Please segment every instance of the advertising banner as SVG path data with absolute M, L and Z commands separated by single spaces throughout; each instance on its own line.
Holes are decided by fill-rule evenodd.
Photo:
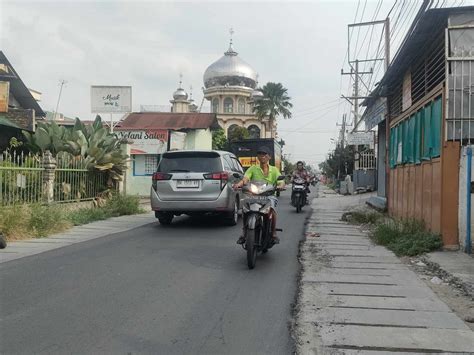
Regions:
M 137 155 L 144 154 L 162 154 L 167 151 L 168 140 L 169 136 L 168 134 L 168 130 L 147 130 L 125 131 L 116 130 L 115 134 L 116 133 L 120 139 L 125 138 L 132 141 L 131 146 L 131 154 Z
M 91 86 L 91 113 L 126 113 L 132 111 L 132 90 L 131 86 Z

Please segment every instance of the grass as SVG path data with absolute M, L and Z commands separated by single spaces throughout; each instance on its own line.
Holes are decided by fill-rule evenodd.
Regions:
M 119 194 L 114 194 L 103 207 L 97 207 L 83 208 L 66 212 L 63 205 L 43 205 L 39 204 L 29 205 L 16 205 L 9 207 L 0 208 L 0 231 L 10 240 L 24 239 L 31 237 L 41 238 L 67 229 L 74 225 L 81 225 L 93 222 L 123 215 L 131 215 L 145 212 L 140 206 L 138 197 Z
M 392 251 L 398 256 L 413 256 L 433 251 L 441 248 L 443 246 L 441 236 L 427 231 L 423 223 L 416 220 L 387 220 L 377 224 L 371 234 L 371 238 L 378 244 L 385 246 Z
M 362 211 L 356 210 L 354 211 L 348 212 L 343 215 L 342 219 L 350 223 L 355 224 L 370 224 L 374 225 L 385 217 L 384 215 L 378 212 L 372 211 Z

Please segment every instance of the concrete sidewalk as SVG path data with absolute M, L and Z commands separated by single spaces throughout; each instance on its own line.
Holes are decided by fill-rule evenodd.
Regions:
M 298 301 L 295 333 L 299 354 L 379 354 L 402 353 L 472 353 L 474 346 L 474 332 L 412 271 L 391 252 L 383 247 L 374 245 L 358 227 L 340 221 L 341 216 L 348 208 L 363 204 L 369 196 L 361 195 L 346 197 L 327 193 L 327 187 L 319 186 L 319 197 L 313 200 L 313 213 L 307 224 L 307 237 L 301 249 L 301 261 L 303 268 L 300 293 Z
M 76 226 L 62 233 L 52 235 L 45 238 L 24 240 L 20 241 L 9 241 L 7 248 L 0 250 L 0 263 L 6 262 L 17 259 L 45 252 L 51 250 L 94 239 L 140 227 L 150 223 L 154 223 L 156 219 L 153 212 L 148 212 L 144 214 L 116 217 L 79 226 Z

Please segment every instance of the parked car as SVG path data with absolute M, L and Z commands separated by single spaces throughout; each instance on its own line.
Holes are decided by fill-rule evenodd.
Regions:
M 156 171 L 152 178 L 151 199 L 151 207 L 161 224 L 166 225 L 171 224 L 173 217 L 182 214 L 192 215 L 205 214 L 212 214 L 222 216 L 226 224 L 233 225 L 237 224 L 241 202 L 241 191 L 232 190 L 232 184 L 242 178 L 244 173 L 242 166 L 234 154 L 223 151 L 202 151 L 172 151 L 164 153 Z

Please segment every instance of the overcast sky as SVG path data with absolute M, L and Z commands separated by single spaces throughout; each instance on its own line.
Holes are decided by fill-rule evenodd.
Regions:
M 395 3 L 394 14 L 401 14 L 394 42 L 400 42 L 402 29 L 409 24 L 421 1 L 374 0 L 283 2 L 201 1 L 174 2 L 160 1 L 59 1 L 53 2 L 0 0 L 0 32 L 1 48 L 27 86 L 43 93 L 41 105 L 44 110 L 54 111 L 59 92 L 59 79 L 67 80 L 61 99 L 59 111 L 70 117 L 91 119 L 95 116 L 90 111 L 90 85 L 131 85 L 133 92 L 133 109 L 138 111 L 141 105 L 168 105 L 173 92 L 178 87 L 179 73 L 183 73 L 183 86 L 188 91 L 191 84 L 194 88 L 194 97 L 200 105 L 202 98 L 202 76 L 208 66 L 223 55 L 229 44 L 229 27 L 234 29 L 234 49 L 260 74 L 260 85 L 270 81 L 282 83 L 287 89 L 294 105 L 292 120 L 279 121 L 279 134 L 286 142 L 286 153 L 291 155 L 292 160 L 304 160 L 313 164 L 323 161 L 327 153 L 333 146 L 329 140 L 337 135 L 336 122 L 341 122 L 342 113 L 349 112 L 349 105 L 340 98 L 341 93 L 348 94 L 349 76 L 340 77 L 341 68 L 348 70 L 346 55 L 347 47 L 347 25 L 355 21 L 367 21 L 383 19 Z M 367 28 L 353 34 L 351 39 L 352 55 L 362 59 L 376 50 L 381 34 L 381 26 L 372 31 Z

